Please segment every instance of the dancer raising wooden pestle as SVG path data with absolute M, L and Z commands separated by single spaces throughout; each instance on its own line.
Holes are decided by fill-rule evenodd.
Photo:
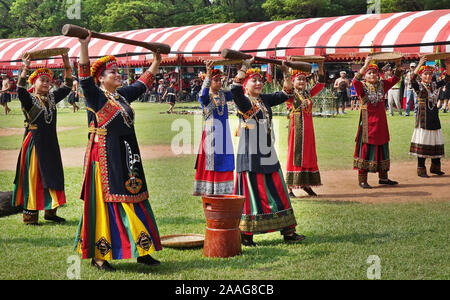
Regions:
M 283 103 L 293 96 L 293 84 L 288 68 L 283 61 L 282 67 L 284 75 L 284 84 L 283 91 L 270 94 L 262 94 L 263 78 L 259 69 L 250 68 L 255 58 L 245 60 L 234 81 L 231 90 L 234 101 L 238 109 L 241 129 L 237 157 L 235 194 L 246 196 L 240 224 L 243 245 L 250 246 L 255 246 L 253 239 L 253 234 L 280 231 L 286 242 L 298 242 L 304 239 L 303 235 L 296 234 L 296 220 L 283 175 L 274 146 L 274 135 L 272 123 L 272 107 Z
M 222 90 L 222 72 L 218 69 L 214 69 L 214 61 L 206 61 L 206 74 L 198 99 L 202 107 L 204 121 L 204 125 L 200 147 L 195 166 L 196 171 L 193 195 L 232 194 L 234 189 L 233 173 L 235 165 L 234 162 L 234 153 L 228 119 L 228 104 L 232 99 L 231 92 Z
M 161 264 L 149 255 L 162 249 L 158 230 L 149 199 L 149 195 L 139 148 L 134 127 L 135 113 L 130 103 L 147 91 L 155 79 L 161 59 L 160 53 L 153 53 L 153 61 L 149 69 L 134 83 L 129 86 L 121 87 L 122 81 L 116 57 L 109 55 L 99 59 L 90 67 L 88 48 L 91 37 L 90 31 L 88 37 L 80 39 L 79 82 L 86 100 L 89 129 L 89 140 L 85 155 L 84 177 L 81 194 L 81 198 L 85 203 L 76 238 L 76 250 L 81 253 L 83 259 L 91 258 L 91 264 L 100 270 L 112 271 L 116 270 L 106 261 L 122 259 L 137 258 L 137 262 L 151 266 Z
M 317 196 L 310 186 L 319 186 L 322 184 L 318 167 L 312 113 L 313 103 L 312 98 L 320 92 L 324 86 L 323 60 L 319 62 L 319 78 L 317 83 L 309 90 L 307 86 L 307 80 L 311 75 L 310 73 L 296 70 L 291 71 L 294 88 L 294 96 L 288 100 L 287 105 L 290 112 L 290 117 L 287 164 L 286 173 L 286 181 L 291 197 L 296 197 L 293 193 L 292 189 L 301 188 L 310 196 Z
M 368 172 L 379 173 L 379 184 L 390 185 L 397 185 L 398 182 L 388 179 L 388 173 L 390 166 L 389 143 L 390 139 L 384 101 L 386 92 L 399 81 L 401 76 L 402 70 L 400 66 L 402 59 L 396 59 L 396 69 L 393 76 L 386 80 L 379 80 L 379 68 L 375 63 L 371 63 L 372 57 L 367 55 L 364 65 L 354 77 L 353 82 L 356 92 L 361 100 L 361 107 L 354 156 L 354 169 L 358 169 L 358 178 L 359 186 L 364 189 L 369 189 L 372 187 L 367 183 L 368 176 Z
M 31 61 L 30 54 L 25 54 L 22 58 L 23 63 L 22 71 L 18 80 L 17 91 L 25 118 L 25 133 L 17 165 L 12 201 L 14 206 L 23 206 L 23 223 L 37 226 L 40 209 L 45 211 L 44 219 L 62 224 L 66 220 L 57 216 L 56 211 L 58 207 L 66 203 L 64 188 L 64 173 L 56 130 L 57 114 L 56 104 L 63 100 L 71 91 L 73 81 L 69 59 L 66 53 L 62 55 L 65 73 L 64 84 L 59 88 L 51 92 L 49 91 L 53 77 L 52 70 L 45 68 L 40 68 L 33 72 L 27 80 L 32 86 L 28 91 L 26 80 Z
M 427 60 L 426 56 L 422 56 L 415 70 L 411 75 L 411 84 L 418 97 L 418 111 L 416 117 L 415 127 L 411 141 L 410 150 L 411 155 L 417 156 L 418 162 L 417 173 L 419 177 L 429 178 L 425 165 L 426 157 L 431 159 L 430 173 L 435 174 L 440 176 L 445 174 L 441 169 L 441 159 L 444 155 L 444 140 L 439 117 L 438 98 L 440 88 L 444 87 L 450 80 L 449 72 L 450 70 L 450 59 L 445 59 L 446 73 L 445 78 L 434 83 L 432 80 L 435 70 L 433 66 L 425 66 Z

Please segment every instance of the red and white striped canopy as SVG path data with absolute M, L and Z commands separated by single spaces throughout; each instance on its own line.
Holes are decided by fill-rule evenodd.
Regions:
M 183 63 L 197 64 L 207 57 L 220 57 L 220 51 L 224 48 L 245 51 L 263 57 L 272 57 L 283 58 L 290 55 L 325 55 L 329 60 L 338 59 L 360 59 L 366 56 L 373 45 L 376 52 L 400 52 L 410 57 L 418 54 L 435 52 L 438 47 L 440 52 L 450 52 L 450 9 L 426 11 L 357 15 L 284 21 L 209 24 L 167 28 L 145 29 L 111 33 L 106 34 L 142 41 L 167 43 L 171 46 L 171 52 L 162 63 L 176 65 Z M 0 40 L 0 68 L 19 69 L 21 54 L 27 51 L 63 47 L 70 47 L 69 57 L 76 59 L 79 55 L 79 39 L 60 36 L 7 39 Z M 90 44 L 89 54 L 93 58 L 110 54 L 118 56 L 121 64 L 133 66 L 145 64 L 151 57 L 148 50 L 135 46 L 97 39 L 93 39 Z M 60 58 L 34 62 L 34 66 L 61 67 Z

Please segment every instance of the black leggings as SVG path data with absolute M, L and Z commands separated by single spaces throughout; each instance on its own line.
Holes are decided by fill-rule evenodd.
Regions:
M 418 157 L 418 167 L 421 168 L 425 168 L 425 162 L 426 158 L 424 158 Z M 432 161 L 432 165 L 439 165 L 440 167 L 440 158 L 434 158 L 430 160 Z

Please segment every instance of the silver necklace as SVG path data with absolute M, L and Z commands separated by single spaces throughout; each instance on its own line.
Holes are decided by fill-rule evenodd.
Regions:
M 33 103 L 44 111 L 44 120 L 46 124 L 51 124 L 53 119 L 53 110 L 56 108 L 53 96 L 53 94 L 48 95 L 50 96 L 43 96 L 36 94 L 32 95 Z M 48 109 L 45 104 L 46 103 L 48 103 Z
M 216 110 L 219 116 L 223 116 L 225 109 L 225 101 L 221 95 L 219 91 L 217 94 L 210 93 L 210 97 L 214 103 L 215 105 Z M 221 110 L 219 108 L 220 106 Z

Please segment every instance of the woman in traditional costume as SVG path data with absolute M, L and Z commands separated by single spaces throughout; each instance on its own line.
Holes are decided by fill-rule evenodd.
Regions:
M 436 82 L 431 81 L 435 70 L 432 66 L 425 66 L 426 57 L 422 56 L 418 65 L 411 76 L 411 84 L 417 95 L 418 99 L 418 114 L 417 112 L 415 127 L 411 141 L 410 150 L 410 154 L 417 156 L 418 160 L 417 174 L 421 177 L 429 177 L 426 170 L 425 163 L 426 158 L 430 158 L 431 162 L 430 173 L 438 175 L 444 175 L 445 173 L 441 171 L 441 159 L 444 155 L 444 141 L 439 116 L 439 109 L 437 105 L 439 94 L 439 89 L 445 86 L 450 80 L 450 76 L 446 75 L 444 79 Z M 447 70 L 447 75 L 450 70 L 450 59 L 446 59 L 445 63 Z M 416 80 L 418 75 L 420 78 L 420 83 Z
M 14 206 L 23 206 L 23 223 L 31 225 L 38 225 L 39 211 L 45 210 L 44 219 L 62 224 L 66 220 L 57 216 L 56 211 L 58 207 L 66 203 L 64 188 L 64 176 L 60 150 L 56 131 L 57 113 L 56 104 L 63 100 L 70 92 L 72 87 L 72 79 L 70 63 L 67 55 L 63 55 L 65 74 L 64 84 L 53 92 L 49 92 L 51 82 L 53 78 L 53 72 L 46 68 L 40 68 L 33 72 L 28 80 L 32 87 L 27 91 L 26 77 L 31 60 L 29 55 L 25 54 L 23 58 L 23 65 L 21 74 L 18 80 L 17 91 L 25 118 L 25 133 L 17 165 L 12 201 Z
M 126 87 L 121 87 L 122 81 L 116 58 L 112 56 L 101 57 L 90 69 L 88 47 L 90 35 L 85 39 L 80 39 L 79 77 L 86 104 L 89 128 L 89 140 L 85 156 L 84 177 L 80 199 L 84 200 L 84 208 L 77 233 L 75 247 L 84 259 L 92 258 L 91 264 L 101 270 L 112 271 L 116 270 L 106 261 L 116 259 L 137 258 L 137 262 L 149 265 L 159 265 L 158 261 L 151 257 L 150 253 L 161 250 L 161 244 L 158 230 L 149 200 L 149 195 L 134 127 L 135 115 L 130 103 L 146 92 L 155 79 L 161 58 L 159 53 L 154 53 L 154 60 L 150 68 L 134 83 Z
M 400 80 L 401 73 L 400 66 L 400 60 L 396 61 L 397 67 L 394 76 L 386 80 L 379 80 L 379 70 L 376 64 L 371 63 L 370 55 L 368 56 L 363 67 L 355 76 L 353 80 L 353 84 L 358 95 L 361 101 L 360 118 L 358 128 L 354 158 L 354 169 L 358 169 L 358 179 L 360 187 L 367 189 L 372 188 L 367 182 L 367 176 L 368 172 L 379 173 L 379 184 L 394 185 L 399 183 L 388 179 L 388 172 L 390 168 L 389 143 L 389 133 L 384 102 L 385 96 L 388 90 Z M 361 81 L 363 77 L 365 81 Z
M 196 171 L 193 195 L 218 194 L 232 194 L 234 190 L 233 172 L 234 170 L 234 153 L 228 119 L 228 109 L 227 102 L 232 100 L 231 92 L 222 90 L 222 72 L 217 69 L 213 69 L 213 61 L 206 61 L 207 72 L 199 95 L 199 101 L 203 109 L 204 127 L 200 147 L 195 166 Z
M 295 197 L 291 189 L 302 188 L 309 196 L 317 196 L 310 186 L 319 186 L 322 184 L 318 167 L 312 113 L 313 104 L 312 98 L 320 92 L 324 86 L 323 62 L 319 67 L 319 80 L 311 89 L 307 89 L 307 78 L 312 74 L 296 70 L 291 72 L 294 88 L 294 97 L 290 98 L 287 103 L 290 114 L 290 118 L 287 162 L 286 175 L 286 181 L 289 191 L 289 195 Z
M 283 91 L 270 94 L 261 94 L 263 83 L 263 79 L 259 69 L 249 69 L 253 59 L 245 61 L 234 80 L 231 90 L 234 101 L 238 109 L 240 121 L 240 137 L 237 156 L 236 177 L 234 194 L 242 195 L 246 197 L 240 225 L 242 244 L 248 246 L 255 246 L 253 239 L 253 234 L 270 232 L 280 230 L 286 241 L 302 241 L 305 237 L 295 233 L 296 221 L 293 209 L 290 202 L 287 188 L 274 146 L 274 137 L 272 127 L 272 107 L 283 103 L 293 96 L 292 80 L 287 68 L 283 63 L 282 68 L 285 77 Z

